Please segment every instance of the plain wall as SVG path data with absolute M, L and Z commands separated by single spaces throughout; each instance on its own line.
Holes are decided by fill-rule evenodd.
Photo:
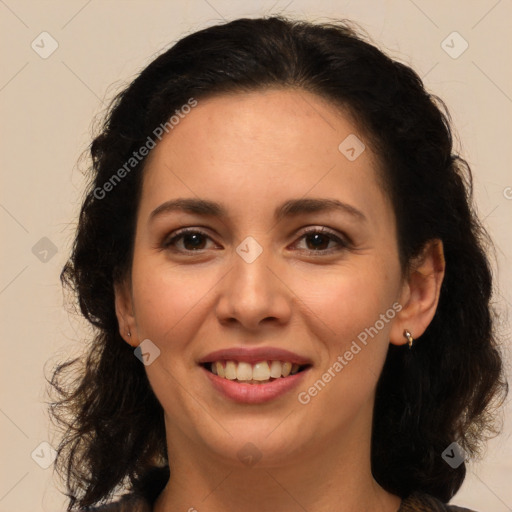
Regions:
M 476 204 L 496 244 L 497 303 L 505 345 L 510 343 L 507 309 L 512 301 L 512 242 L 510 231 L 512 208 L 511 138 L 512 100 L 511 32 L 512 6 L 509 0 L 455 1 L 397 0 L 381 1 L 303 0 L 263 1 L 195 0 L 185 1 L 95 0 L 37 1 L 5 0 L 0 2 L 0 33 L 3 61 L 0 77 L 0 105 L 2 118 L 0 215 L 2 258 L 0 277 L 0 302 L 2 334 L 0 421 L 2 460 L 0 467 L 0 512 L 63 511 L 66 503 L 52 474 L 52 465 L 43 470 L 34 460 L 49 461 L 50 449 L 41 442 L 54 442 L 46 412 L 46 378 L 55 362 L 77 352 L 89 332 L 83 323 L 68 315 L 58 275 L 69 253 L 84 185 L 76 162 L 90 142 L 93 119 L 104 110 L 108 100 L 155 56 L 185 34 L 224 20 L 278 13 L 322 22 L 332 18 L 349 18 L 359 23 L 386 52 L 416 69 L 430 91 L 444 99 L 452 115 L 461 150 L 473 169 Z M 511 408 L 509 404 L 503 433 L 490 442 L 483 462 L 469 462 L 467 479 L 452 502 L 483 512 L 512 511 L 512 467 Z M 440 44 L 455 30 L 469 44 L 465 52 L 453 59 Z M 448 43 L 457 54 L 465 43 L 457 36 L 450 36 Z M 59 46 L 49 57 L 41 58 L 55 43 L 41 32 L 48 32 Z M 510 377 L 510 344 L 505 348 Z

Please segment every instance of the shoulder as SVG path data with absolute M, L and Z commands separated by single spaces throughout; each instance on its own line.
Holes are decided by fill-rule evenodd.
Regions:
M 116 501 L 111 503 L 82 509 L 81 512 L 151 512 L 152 508 L 151 503 L 144 497 L 133 494 L 126 494 Z
M 472 510 L 458 506 L 446 504 L 435 497 L 421 492 L 414 492 L 404 499 L 398 512 L 477 512 Z

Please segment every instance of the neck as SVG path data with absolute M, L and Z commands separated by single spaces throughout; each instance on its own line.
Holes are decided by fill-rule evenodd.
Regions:
M 352 424 L 350 432 L 334 432 L 332 436 L 300 450 L 300 454 L 290 456 L 286 462 L 270 465 L 263 463 L 264 459 L 250 467 L 244 466 L 237 461 L 231 464 L 223 460 L 184 437 L 177 442 L 169 443 L 168 453 L 173 455 L 170 462 L 170 480 L 156 502 L 154 512 L 197 511 L 221 512 L 227 510 L 243 510 L 247 512 L 258 512 L 262 510 L 286 510 L 290 512 L 333 512 L 397 512 L 400 506 L 400 498 L 384 490 L 372 477 L 370 459 L 371 429 L 361 429 L 359 422 Z M 177 432 L 168 432 L 168 439 L 177 439 Z M 371 425 L 367 418 L 360 424 Z

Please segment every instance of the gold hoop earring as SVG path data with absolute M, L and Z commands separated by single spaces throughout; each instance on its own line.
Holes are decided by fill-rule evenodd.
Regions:
M 404 336 L 407 340 L 409 345 L 409 349 L 411 349 L 414 340 L 410 332 L 406 329 L 405 329 L 403 333 Z

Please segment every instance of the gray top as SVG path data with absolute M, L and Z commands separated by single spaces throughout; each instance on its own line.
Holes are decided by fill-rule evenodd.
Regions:
M 475 511 L 453 505 L 448 505 L 443 503 L 433 496 L 419 492 L 414 492 L 406 498 L 402 500 L 400 507 L 397 512 L 475 512 Z M 153 503 L 146 498 L 132 493 L 124 496 L 119 500 L 113 503 L 97 507 L 82 509 L 86 512 L 152 512 L 153 507 Z

